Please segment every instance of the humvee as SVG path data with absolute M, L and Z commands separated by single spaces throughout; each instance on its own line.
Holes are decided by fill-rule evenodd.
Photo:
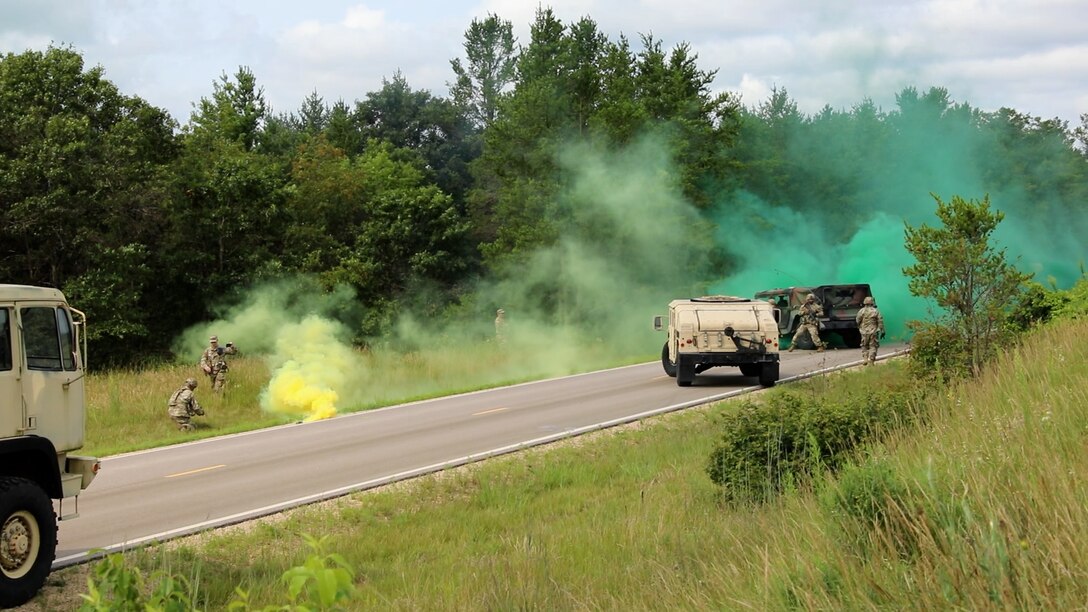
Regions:
M 809 292 L 814 294 L 823 307 L 824 316 L 820 321 L 820 338 L 826 342 L 833 342 L 836 335 L 844 345 L 851 348 L 860 348 L 861 338 L 856 321 L 856 314 L 863 304 L 864 299 L 872 295 L 870 285 L 862 283 L 780 288 L 757 292 L 754 298 L 763 301 L 773 300 L 778 311 L 778 325 L 780 338 L 786 343 L 791 340 L 800 323 L 799 310 Z M 814 348 L 807 335 L 798 341 L 798 348 L 805 349 Z
M 757 377 L 761 386 L 770 387 L 778 381 L 780 369 L 778 333 L 773 309 L 766 301 L 730 296 L 705 296 L 696 298 L 672 300 L 669 304 L 669 314 L 655 316 L 653 322 L 655 331 L 667 330 L 668 336 L 662 350 L 662 364 L 666 374 L 675 378 L 679 386 L 690 386 L 696 375 L 712 367 L 723 366 L 738 367 L 743 376 Z

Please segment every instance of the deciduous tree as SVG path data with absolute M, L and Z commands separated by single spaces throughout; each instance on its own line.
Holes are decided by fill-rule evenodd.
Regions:
M 1004 325 L 1015 298 L 1032 275 L 1022 273 L 1006 260 L 1005 250 L 991 244 L 992 233 L 1005 216 L 1001 211 L 991 211 L 989 196 L 980 201 L 964 199 L 957 195 L 947 203 L 934 194 L 937 205 L 936 215 L 943 226 L 933 227 L 924 224 L 918 227 L 905 226 L 905 248 L 918 262 L 902 270 L 909 279 L 909 289 L 913 295 L 934 300 L 947 318 L 947 327 L 959 338 L 966 349 L 968 362 L 976 372 L 1001 342 Z
M 499 103 L 508 85 L 513 82 L 515 75 L 515 41 L 511 22 L 500 19 L 496 14 L 489 14 L 484 20 L 474 19 L 465 34 L 464 48 L 467 62 L 462 64 L 460 57 L 450 61 L 456 79 L 450 85 L 450 91 L 454 102 L 466 109 L 469 119 L 478 127 L 482 128 L 491 124 L 497 116 Z

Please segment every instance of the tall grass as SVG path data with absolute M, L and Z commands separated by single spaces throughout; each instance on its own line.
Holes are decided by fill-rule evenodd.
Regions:
M 241 584 L 256 604 L 282 602 L 281 572 L 306 558 L 302 534 L 327 535 L 356 571 L 359 594 L 352 609 L 691 609 L 695 610 L 796 609 L 1082 609 L 1088 601 L 1088 552 L 1081 535 L 1088 520 L 1088 322 L 1076 322 L 1038 332 L 993 364 L 981 379 L 942 389 L 926 408 L 925 424 L 902 432 L 868 451 L 840 476 L 828 476 L 760 505 L 729 505 L 703 471 L 715 438 L 714 413 L 731 409 L 731 403 L 681 412 L 567 443 L 538 449 L 281 514 L 272 520 L 242 525 L 131 554 L 132 561 L 152 570 L 162 567 L 200 568 L 201 590 L 195 602 L 209 610 L 223 609 Z M 891 483 L 875 501 L 882 509 L 870 518 L 829 502 L 844 488 L 849 470 Z M 909 373 L 894 363 L 811 382 L 811 393 L 839 394 Z

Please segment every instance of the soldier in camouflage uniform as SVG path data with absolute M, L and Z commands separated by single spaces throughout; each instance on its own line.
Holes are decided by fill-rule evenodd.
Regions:
M 823 316 L 823 311 L 822 306 L 816 299 L 816 295 L 809 293 L 799 310 L 800 318 L 800 323 L 792 339 L 788 352 L 794 351 L 798 341 L 807 332 L 818 352 L 824 351 L 824 345 L 819 336 L 819 318 Z
M 506 326 L 505 313 L 504 309 L 501 308 L 496 311 L 496 317 L 494 322 L 495 326 L 495 334 L 498 344 L 505 345 L 506 339 Z
M 861 349 L 863 360 L 863 365 L 870 365 L 875 363 L 879 341 L 885 334 L 885 328 L 882 315 L 876 307 L 874 298 L 870 296 L 863 299 L 863 306 L 856 315 L 856 320 L 861 336 Z
M 190 422 L 192 416 L 204 416 L 204 411 L 197 402 L 193 392 L 197 386 L 197 380 L 190 378 L 185 381 L 184 385 L 172 394 L 168 403 L 168 412 L 171 418 L 178 426 L 180 431 L 191 431 L 195 428 Z
M 236 349 L 233 344 L 228 342 L 225 347 L 219 347 L 217 336 L 213 335 L 209 338 L 209 346 L 203 353 L 200 360 L 200 367 L 209 378 L 209 382 L 216 393 L 220 392 L 225 384 L 228 365 L 224 355 L 233 355 L 237 353 Z

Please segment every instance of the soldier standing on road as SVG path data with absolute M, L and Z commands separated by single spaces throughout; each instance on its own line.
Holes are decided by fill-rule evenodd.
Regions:
M 194 427 L 191 422 L 191 416 L 204 416 L 205 412 L 197 402 L 193 392 L 197 386 L 197 380 L 190 378 L 185 381 L 184 385 L 172 394 L 168 403 L 168 412 L 171 418 L 178 426 L 180 431 L 192 431 Z
M 819 336 L 819 319 L 824 315 L 822 305 L 816 300 L 816 296 L 811 293 L 806 296 L 805 301 L 799 309 L 800 323 L 792 339 L 788 352 L 794 351 L 797 345 L 798 340 L 805 334 L 809 335 L 818 352 L 824 351 L 824 345 Z
M 224 355 L 235 355 L 237 351 L 232 342 L 228 342 L 225 347 L 219 347 L 217 336 L 213 335 L 209 339 L 209 346 L 203 353 L 200 360 L 200 367 L 209 378 L 209 382 L 216 393 L 221 391 L 225 384 L 228 365 Z
M 862 307 L 856 315 L 856 320 L 861 336 L 861 349 L 863 361 L 863 365 L 870 365 L 875 363 L 879 341 L 885 334 L 885 328 L 882 315 L 875 305 L 874 297 L 869 296 L 864 298 Z

